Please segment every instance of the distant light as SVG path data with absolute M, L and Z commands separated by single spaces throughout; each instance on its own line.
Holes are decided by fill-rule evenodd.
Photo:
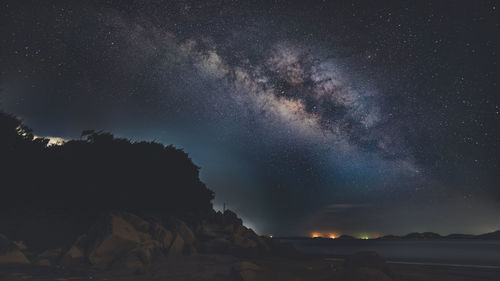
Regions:
M 367 240 L 370 238 L 368 236 L 365 236 L 361 237 L 361 239 Z
M 332 234 L 330 234 L 329 237 L 331 239 L 336 239 L 336 235 Z
M 58 137 L 42 136 L 36 136 L 36 134 L 33 138 L 34 140 L 37 139 L 43 139 L 41 138 L 47 139 L 49 140 L 47 144 L 49 146 L 58 146 L 62 145 L 68 141 L 67 139 L 62 138 Z
M 322 236 L 320 235 L 322 234 L 318 233 L 315 232 L 311 234 L 312 239 L 313 238 L 318 238 Z
M 269 238 L 273 238 L 273 235 L 271 234 L 270 233 Z

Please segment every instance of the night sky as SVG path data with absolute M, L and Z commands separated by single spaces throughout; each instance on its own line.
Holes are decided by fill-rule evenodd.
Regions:
M 260 234 L 289 235 L 308 235 L 313 232 L 375 236 L 419 231 L 481 233 L 500 229 L 500 95 L 498 82 L 499 18 L 496 1 L 406 1 L 370 3 L 341 1 L 198 1 L 34 1 L 6 0 L 0 6 L 0 109 L 18 116 L 40 136 L 79 138 L 83 129 L 104 130 L 132 140 L 153 140 L 183 148 L 200 167 L 202 180 L 217 194 L 213 206 L 219 210 L 224 202 Z

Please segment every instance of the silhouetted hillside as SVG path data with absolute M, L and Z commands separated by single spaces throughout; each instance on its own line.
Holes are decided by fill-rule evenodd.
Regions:
M 35 139 L 30 129 L 23 125 L 21 121 L 10 115 L 0 112 L 0 131 L 1 179 L 2 193 L 0 197 L 2 233 L 17 232 L 12 236 L 24 239 L 27 231 L 34 231 L 22 227 L 24 219 L 31 226 L 38 224 L 41 231 L 51 225 L 63 222 L 71 224 L 77 216 L 79 222 L 93 221 L 99 213 L 114 209 L 126 210 L 138 213 L 175 215 L 189 222 L 213 212 L 211 201 L 215 196 L 199 178 L 199 169 L 183 151 L 172 146 L 166 146 L 153 142 L 131 142 L 126 139 L 117 138 L 108 133 L 89 131 L 83 132 L 81 140 L 72 140 L 60 146 L 47 146 L 49 139 Z M 8 220 L 14 214 L 18 221 Z M 58 217 L 55 223 L 53 217 Z M 82 226 L 79 232 L 87 226 Z
M 477 236 L 478 238 L 483 239 L 500 239 L 500 230 L 499 229 L 498 231 L 487 233 L 480 235 Z
M 389 240 L 414 239 L 434 239 L 432 240 L 439 239 L 500 239 L 500 230 L 493 232 L 478 235 L 468 234 L 462 234 L 456 233 L 443 236 L 439 234 L 431 232 L 427 232 L 419 233 L 418 232 L 412 233 L 402 236 L 388 235 L 378 238 L 378 239 Z
M 413 233 L 408 234 L 402 238 L 411 239 L 437 239 L 442 238 L 442 236 L 436 233 L 430 232 L 424 232 L 420 233 L 417 232 Z

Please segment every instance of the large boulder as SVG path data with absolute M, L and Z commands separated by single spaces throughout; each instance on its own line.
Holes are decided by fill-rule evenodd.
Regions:
M 197 227 L 197 235 L 200 240 L 200 250 L 206 253 L 220 253 L 224 254 L 249 255 L 268 253 L 270 252 L 270 247 L 267 241 L 258 235 L 251 229 L 244 226 L 241 219 L 237 217 L 234 212 L 227 210 L 223 213 L 219 212 L 215 213 L 211 219 L 207 221 L 205 221 Z
M 74 244 L 70 247 L 62 257 L 60 261 L 60 265 L 67 267 L 71 267 L 88 264 L 85 251 L 87 237 L 85 234 L 78 237 Z
M 219 235 L 218 233 L 218 229 L 217 225 L 213 224 L 210 224 L 205 222 L 205 223 L 199 225 L 196 230 L 196 234 L 198 238 L 199 238 L 203 241 L 207 241 L 212 239 L 216 239 Z
M 44 251 L 37 256 L 33 262 L 35 264 L 45 266 L 50 266 L 55 264 L 62 253 L 62 249 L 58 248 L 56 249 L 49 249 Z
M 151 265 L 154 261 L 163 257 L 163 253 L 158 241 L 154 240 L 150 240 L 140 244 L 136 247 L 117 260 L 113 265 L 114 268 L 121 269 L 125 269 L 130 270 L 136 272 L 140 272 L 144 271 L 147 266 Z
M 220 215 L 219 216 L 219 222 L 220 222 L 225 225 L 233 224 L 234 225 L 242 225 L 242 221 L 241 219 L 237 217 L 236 213 L 235 213 L 230 210 L 226 210 Z
M 176 219 L 170 219 L 167 228 L 156 222 L 146 220 L 130 213 L 113 211 L 104 216 L 73 244 L 61 259 L 61 264 L 67 266 L 87 264 L 99 268 L 115 268 L 140 269 L 151 264 L 155 260 L 165 256 L 177 256 L 196 253 L 194 234 L 184 222 Z
M 242 225 L 234 226 L 235 229 L 232 236 L 233 241 L 235 246 L 243 248 L 254 248 L 258 249 L 262 251 L 269 251 L 269 246 L 264 239 L 257 235 L 253 230 Z
M 26 243 L 23 241 L 12 241 L 19 249 L 19 250 L 23 251 L 27 251 L 28 249 Z
M 152 239 L 158 241 L 161 248 L 163 249 L 167 249 L 171 244 L 173 240 L 173 233 L 157 223 L 152 223 L 149 232 L 151 235 Z
M 170 218 L 165 221 L 165 226 L 170 230 L 177 233 L 181 236 L 185 244 L 191 245 L 194 244 L 196 239 L 195 235 L 191 229 L 182 221 L 173 217 Z
M 125 219 L 141 220 L 137 217 L 129 214 L 125 215 L 115 213 L 110 215 L 98 223 L 90 230 L 91 235 L 89 238 L 93 241 L 89 241 L 88 256 L 90 263 L 95 266 L 105 268 L 110 266 L 115 261 L 131 250 L 137 247 L 140 243 L 151 239 L 147 233 L 142 233 L 136 230 L 132 224 L 133 221 Z
M 226 254 L 230 254 L 233 248 L 233 245 L 231 241 L 223 237 L 219 237 L 217 238 L 202 242 L 200 246 L 200 251 L 204 253 L 209 253 Z
M 183 253 L 184 244 L 185 244 L 184 240 L 181 235 L 177 234 L 170 247 L 168 250 L 168 256 L 181 256 Z
M 11 241 L 5 236 L 1 234 L 0 235 L 0 264 L 29 264 L 30 262 L 15 243 Z

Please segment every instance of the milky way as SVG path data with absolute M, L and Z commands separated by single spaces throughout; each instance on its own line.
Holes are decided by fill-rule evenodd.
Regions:
M 53 4 L 9 1 L 2 12 L 2 101 L 1 108 L 25 119 L 38 135 L 71 138 L 78 137 L 82 129 L 103 129 L 133 140 L 148 139 L 183 147 L 201 168 L 202 179 L 216 192 L 215 208 L 225 203 L 242 215 L 246 222 L 261 233 L 287 234 L 306 234 L 313 230 L 332 230 L 354 234 L 420 231 L 463 232 L 485 232 L 500 227 L 494 213 L 498 211 L 499 106 L 497 92 L 497 42 L 492 34 L 497 26 L 495 5 L 485 2 L 464 15 L 467 3 L 452 9 L 446 4 L 398 4 L 379 6 L 352 3 L 241 3 L 181 1 L 153 2 L 115 1 L 81 3 L 77 1 Z

